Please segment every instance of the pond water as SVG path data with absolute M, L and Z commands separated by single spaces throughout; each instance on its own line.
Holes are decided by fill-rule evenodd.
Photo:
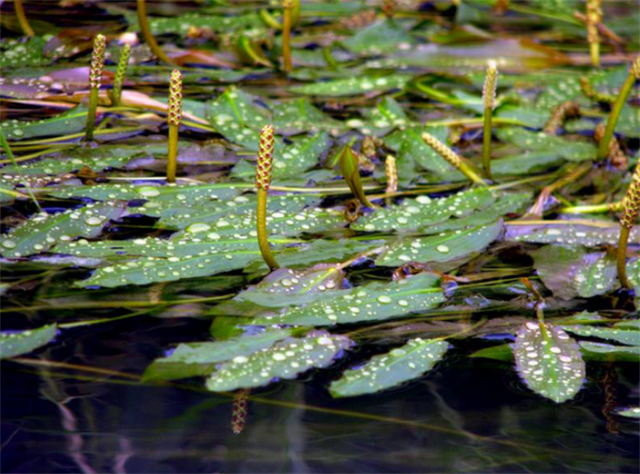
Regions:
M 190 339 L 208 329 L 201 323 L 147 318 L 134 323 L 115 323 L 98 331 L 79 329 L 58 341 L 57 347 L 32 357 L 33 362 L 51 360 L 78 365 L 77 370 L 10 363 L 3 364 L 2 403 L 2 472 L 29 473 L 155 472 L 159 473 L 244 472 L 340 473 L 345 472 L 451 472 L 638 473 L 639 439 L 637 422 L 614 416 L 610 410 L 633 402 L 638 396 L 638 373 L 636 364 L 595 368 L 590 375 L 591 381 L 575 400 L 561 405 L 543 401 L 526 389 L 515 374 L 496 363 L 479 359 L 472 362 L 453 355 L 441 369 L 427 378 L 388 393 L 335 401 L 327 395 L 326 384 L 332 373 L 320 371 L 301 380 L 252 391 L 243 432 L 232 432 L 232 398 L 205 392 L 198 382 L 163 386 L 143 385 L 117 374 L 139 375 L 167 344 Z M 86 366 L 114 372 L 102 374 L 87 372 Z

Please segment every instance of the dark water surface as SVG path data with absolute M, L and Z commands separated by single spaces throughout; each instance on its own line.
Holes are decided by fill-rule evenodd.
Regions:
M 2 362 L 2 472 L 23 473 L 48 472 L 152 472 L 156 473 L 219 472 L 572 472 L 606 473 L 639 472 L 638 423 L 607 412 L 614 407 L 633 404 L 639 395 L 637 365 L 618 365 L 618 369 L 592 364 L 587 385 L 573 401 L 558 406 L 525 390 L 515 373 L 500 362 L 457 358 L 454 349 L 447 362 L 423 379 L 386 394 L 341 400 L 331 400 L 325 387 L 335 371 L 315 371 L 312 381 L 286 382 L 253 392 L 244 431 L 236 436 L 231 429 L 232 398 L 202 391 L 199 381 L 164 386 L 139 384 L 135 378 L 11 362 Z M 65 332 L 52 347 L 28 356 L 33 361 L 52 360 L 137 375 L 169 345 L 207 331 L 207 322 L 144 318 Z

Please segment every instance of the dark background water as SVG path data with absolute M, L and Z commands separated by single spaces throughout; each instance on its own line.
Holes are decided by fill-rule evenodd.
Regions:
M 316 371 L 305 380 L 282 383 L 251 392 L 261 400 L 251 401 L 244 431 L 238 436 L 230 430 L 232 398 L 202 391 L 200 380 L 188 381 L 169 386 L 141 385 L 133 379 L 62 368 L 47 368 L 10 362 L 2 362 L 2 473 L 177 472 L 563 472 L 616 473 L 639 471 L 638 423 L 606 412 L 617 406 L 636 404 L 639 395 L 637 365 L 590 365 L 589 381 L 575 400 L 558 406 L 527 391 L 506 363 L 457 357 L 455 352 L 469 349 L 458 344 L 446 363 L 422 379 L 385 394 L 333 401 L 325 388 L 335 371 Z M 170 344 L 183 340 L 193 340 L 207 331 L 207 321 L 165 320 L 145 317 L 96 327 L 67 330 L 54 345 L 29 356 L 33 360 L 53 360 L 137 375 Z

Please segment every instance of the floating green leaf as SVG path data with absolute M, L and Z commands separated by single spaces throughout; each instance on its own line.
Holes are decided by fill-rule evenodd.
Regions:
M 627 345 L 636 346 L 640 346 L 640 330 L 636 327 L 631 326 L 630 328 L 617 325 L 613 328 L 602 327 L 590 325 L 577 325 L 573 326 L 566 326 L 564 327 L 567 331 L 579 336 L 611 340 L 617 342 Z
M 73 209 L 57 214 L 48 214 L 44 212 L 38 214 L 3 236 L 1 242 L 2 254 L 8 258 L 16 258 L 36 254 L 47 251 L 57 242 L 67 242 L 81 236 L 89 238 L 96 237 L 101 234 L 104 227 L 112 220 L 120 218 L 125 212 L 125 206 L 121 203 L 104 202 L 106 203 L 91 204 L 79 209 Z
M 21 355 L 28 353 L 36 349 L 49 343 L 56 335 L 57 329 L 55 323 L 35 329 L 13 332 L 3 331 L 0 335 L 0 359 L 4 359 Z
M 2 122 L 3 131 L 9 140 L 21 140 L 49 136 L 60 136 L 75 133 L 83 130 L 86 124 L 88 108 L 83 105 L 78 105 L 72 109 L 51 118 L 35 121 L 23 122 L 15 120 Z
M 327 367 L 342 351 L 351 347 L 352 343 L 346 336 L 333 335 L 323 331 L 314 331 L 301 338 L 291 338 L 281 342 L 269 348 L 260 350 L 247 356 L 239 356 L 230 362 L 224 363 L 211 376 L 206 383 L 206 387 L 212 391 L 229 391 L 241 388 L 249 388 L 267 385 L 275 379 L 293 379 L 299 374 L 313 368 L 320 368 Z
M 521 241 L 521 242 L 578 245 L 586 247 L 596 247 L 604 245 L 617 245 L 620 230 L 618 224 L 599 220 L 581 220 L 577 222 L 565 221 L 551 221 L 544 223 L 511 222 L 507 226 L 506 240 Z M 640 226 L 635 226 L 630 232 L 630 241 L 640 241 Z
M 334 291 L 308 305 L 285 310 L 281 315 L 258 317 L 253 323 L 266 325 L 273 324 L 285 324 L 309 326 L 330 326 L 336 324 L 347 324 L 368 321 L 377 321 L 406 315 L 435 308 L 446 299 L 440 285 L 440 278 L 432 274 L 422 274 L 410 278 L 388 283 L 372 283 L 351 289 Z
M 385 92 L 394 89 L 402 89 L 412 76 L 396 74 L 379 77 L 353 77 L 346 79 L 339 79 L 330 81 L 291 87 L 289 91 L 304 95 L 331 97 L 336 97 L 365 94 L 374 92 L 379 93 Z
M 640 407 L 635 406 L 637 407 L 628 407 L 621 409 L 617 411 L 617 414 L 624 417 L 631 418 L 640 419 Z
M 583 385 L 585 374 L 585 365 L 576 342 L 569 337 L 565 331 L 550 324 L 531 321 L 523 325 L 517 334 L 517 338 L 513 348 L 517 371 L 531 390 L 557 403 L 561 403 L 574 397 Z
M 491 225 L 476 227 L 444 233 L 440 235 L 416 238 L 411 237 L 401 239 L 395 244 L 389 245 L 389 250 L 376 259 L 376 263 L 385 266 L 399 266 L 411 261 L 422 262 L 445 262 L 464 257 L 484 249 L 499 237 L 503 230 L 503 224 L 501 220 Z
M 461 218 L 475 211 L 490 206 L 495 200 L 497 195 L 493 193 L 485 187 L 475 188 L 444 198 L 430 198 L 424 194 L 414 199 L 405 199 L 401 205 L 392 206 L 378 210 L 360 219 L 350 227 L 356 230 L 369 231 L 390 231 L 417 230 L 441 223 L 452 217 Z
M 447 342 L 441 340 L 416 338 L 410 340 L 406 345 L 394 349 L 387 353 L 375 356 L 363 365 L 354 369 L 347 370 L 338 381 L 331 382 L 330 391 L 333 397 L 346 397 L 378 392 L 398 385 L 404 382 L 417 378 L 434 367 L 436 363 L 442 359 L 449 346 Z
M 578 161 L 594 160 L 596 155 L 596 148 L 594 144 L 582 141 L 572 141 L 560 136 L 549 135 L 543 132 L 535 132 L 527 130 L 523 128 L 510 127 L 497 130 L 497 135 L 502 141 L 516 145 L 523 149 L 532 152 L 546 153 L 552 156 L 559 156 L 569 161 Z
M 556 297 L 563 299 L 571 299 L 577 296 L 587 298 L 603 294 L 611 290 L 616 283 L 617 274 L 614 257 L 602 252 L 587 253 L 583 248 L 558 245 L 547 245 L 531 253 L 534 260 L 534 266 L 538 274 L 546 286 L 553 292 Z
M 246 357 L 259 350 L 269 348 L 277 342 L 290 336 L 292 331 L 285 329 L 271 329 L 255 334 L 235 337 L 223 341 L 209 342 L 182 343 L 168 356 L 157 359 L 145 370 L 142 381 L 165 380 L 172 380 L 194 376 L 207 375 L 214 372 L 218 363 Z

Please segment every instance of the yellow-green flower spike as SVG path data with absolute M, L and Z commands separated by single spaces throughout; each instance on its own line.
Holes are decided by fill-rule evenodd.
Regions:
M 119 61 L 115 76 L 111 95 L 112 105 L 116 106 L 120 103 L 120 99 L 130 57 L 131 51 L 131 47 L 129 44 L 125 44 L 121 49 Z
M 175 182 L 177 169 L 178 141 L 178 134 L 182 113 L 182 75 L 178 69 L 171 72 L 170 81 L 167 119 L 169 127 L 168 153 L 167 176 L 167 181 L 171 183 Z
M 483 88 L 484 117 L 483 134 L 483 149 L 482 160 L 485 173 L 488 178 L 492 180 L 491 167 L 491 150 L 492 128 L 492 122 L 493 110 L 495 106 L 495 101 L 498 75 L 497 66 L 495 61 L 490 61 L 487 68 L 485 80 Z
M 640 79 L 640 54 L 631 66 L 627 77 L 620 91 L 612 108 L 607 121 L 604 135 L 599 144 L 597 156 L 597 160 L 603 160 L 608 156 L 609 150 L 609 144 L 614 134 L 614 131 L 622 109 L 623 108 L 636 81 Z
M 101 83 L 101 79 L 104 66 L 106 43 L 106 36 L 99 34 L 94 38 L 92 58 L 90 69 L 90 89 L 99 89 Z
M 97 108 L 98 104 L 99 92 L 104 64 L 106 45 L 106 36 L 99 34 L 94 38 L 92 58 L 90 68 L 89 80 L 90 86 L 89 105 L 85 135 L 85 140 L 89 141 L 93 140 L 93 134 L 95 125 Z
M 274 137 L 275 133 L 274 127 L 271 125 L 265 125 L 261 131 L 260 135 L 258 161 L 256 171 L 256 187 L 259 191 L 261 189 L 268 190 L 271 182 L 273 154 L 275 143 Z
M 602 13 L 601 0 L 587 0 L 586 14 L 587 37 L 590 47 L 590 53 L 592 65 L 595 67 L 600 67 L 600 36 L 598 28 L 599 23 L 602 21 Z
M 578 104 L 572 101 L 565 101 L 556 107 L 553 111 L 551 116 L 543 130 L 545 134 L 553 135 L 557 135 L 560 129 L 568 119 L 576 117 L 580 114 L 580 109 Z
M 616 97 L 608 94 L 602 93 L 595 88 L 593 86 L 590 82 L 588 77 L 582 75 L 579 80 L 581 90 L 585 96 L 595 102 L 614 103 L 616 99 Z
M 423 141 L 450 164 L 461 172 L 474 183 L 482 185 L 487 185 L 487 183 L 476 173 L 471 168 L 465 161 L 446 145 L 441 142 L 436 138 L 428 133 L 424 132 L 422 136 Z
M 273 125 L 265 125 L 260 134 L 258 160 L 256 170 L 257 206 L 257 215 L 256 213 L 258 239 L 259 247 L 263 258 L 271 270 L 279 268 L 278 264 L 271 253 L 266 225 L 267 201 L 268 192 L 271 182 L 273 154 L 275 143 L 275 131 Z
M 626 255 L 627 245 L 630 233 L 640 214 L 640 164 L 637 164 L 625 197 L 622 204 L 622 214 L 620 220 L 621 229 L 619 239 L 617 262 L 618 277 L 622 285 L 627 288 L 631 288 L 632 286 L 627 276 L 626 269 Z

